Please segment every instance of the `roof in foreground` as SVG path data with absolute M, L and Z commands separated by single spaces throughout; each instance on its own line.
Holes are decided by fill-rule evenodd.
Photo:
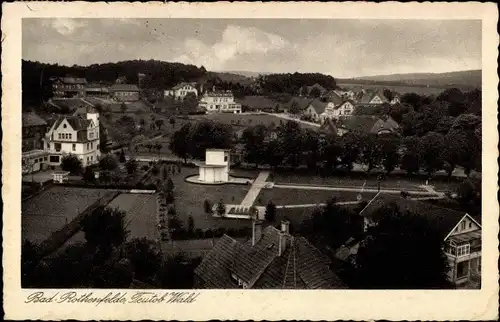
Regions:
M 34 112 L 25 112 L 27 113 L 22 113 L 22 125 L 23 127 L 40 126 L 46 126 L 47 122 L 44 120 Z
M 140 91 L 136 84 L 115 84 L 114 85 L 110 87 L 110 91 L 138 91 L 136 92 Z
M 330 270 L 329 259 L 303 237 L 295 237 L 290 240 L 290 244 L 282 255 L 278 257 L 279 230 L 270 226 L 262 231 L 261 239 L 252 247 L 250 240 L 245 243 L 240 243 L 225 234 L 215 246 L 205 257 L 194 273 L 203 281 L 205 288 L 238 288 L 237 284 L 230 275 L 234 274 L 249 284 L 251 288 L 276 289 L 331 289 L 346 288 L 343 282 Z

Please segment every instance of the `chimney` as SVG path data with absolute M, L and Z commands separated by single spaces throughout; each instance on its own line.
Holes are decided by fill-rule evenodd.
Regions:
M 282 221 L 281 224 L 281 229 L 279 233 L 278 248 L 278 256 L 282 256 L 286 249 L 288 242 L 290 238 L 289 231 L 289 221 Z
M 290 222 L 286 220 L 283 220 L 281 223 L 281 232 L 287 234 L 289 234 L 289 228 Z
M 257 219 L 252 221 L 252 246 L 253 246 L 261 239 L 262 231 L 262 221 Z

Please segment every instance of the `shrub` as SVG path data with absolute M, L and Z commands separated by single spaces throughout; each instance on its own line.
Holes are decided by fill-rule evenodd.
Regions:
M 138 167 L 138 166 L 137 162 L 133 159 L 131 159 L 125 164 L 128 174 L 132 174 L 135 173 Z
M 61 161 L 61 167 L 64 171 L 68 171 L 72 174 L 76 175 L 81 173 L 82 169 L 82 163 L 78 158 L 77 156 L 70 154 L 71 155 L 64 156 Z
M 99 165 L 102 170 L 112 171 L 113 170 L 116 168 L 117 168 L 118 164 L 115 157 L 112 155 L 108 155 L 106 156 L 100 160 Z

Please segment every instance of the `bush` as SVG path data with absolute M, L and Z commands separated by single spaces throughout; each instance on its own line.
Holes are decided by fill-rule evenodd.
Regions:
M 140 168 L 144 171 L 148 171 L 149 170 L 149 166 L 148 165 L 144 165 Z
M 133 159 L 131 159 L 125 164 L 128 174 L 132 174 L 136 172 L 138 166 L 137 162 Z
M 82 163 L 78 158 L 77 156 L 70 154 L 71 155 L 64 156 L 61 161 L 61 167 L 64 171 L 68 171 L 72 174 L 77 175 L 81 173 L 82 169 Z
M 102 170 L 112 171 L 113 170 L 117 168 L 118 164 L 115 157 L 112 155 L 108 155 L 106 156 L 100 160 L 99 165 Z

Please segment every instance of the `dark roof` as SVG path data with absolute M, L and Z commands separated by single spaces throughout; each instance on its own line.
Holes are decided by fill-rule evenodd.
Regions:
M 69 77 L 59 77 L 56 79 L 63 83 L 68 84 L 86 84 L 87 82 L 85 78 Z
M 312 100 L 310 98 L 302 97 L 293 97 L 285 104 L 284 105 L 289 109 L 290 109 L 294 101 L 297 104 L 300 110 L 304 110 L 308 107 Z
M 383 102 L 387 102 L 387 100 L 386 98 L 381 91 L 377 90 L 373 90 L 369 91 L 365 91 L 361 96 L 358 103 L 361 104 L 370 104 L 370 103 L 375 96 L 378 95 L 382 101 Z
M 309 103 L 309 105 L 312 105 L 316 111 L 316 113 L 320 114 L 323 113 L 327 105 L 327 103 L 320 101 L 322 100 L 316 99 Z
M 238 245 L 238 242 L 232 238 L 226 235 L 224 235 L 215 245 L 213 249 L 207 254 L 195 270 L 195 274 L 203 281 L 205 288 L 238 288 L 231 278 L 229 268 L 232 264 L 236 246 Z
M 23 127 L 40 126 L 46 126 L 47 122 L 44 120 L 34 112 L 25 112 L 27 113 L 22 113 L 22 125 Z
M 398 207 L 400 211 L 407 211 L 416 215 L 422 216 L 429 220 L 436 229 L 445 236 L 451 232 L 451 231 L 467 213 L 451 209 L 435 206 L 429 203 L 408 199 L 402 197 L 394 194 L 378 193 L 367 205 L 360 213 L 361 216 L 366 217 L 372 217 L 381 206 L 386 206 L 394 204 Z
M 352 131 L 356 131 L 368 133 L 378 133 L 382 130 L 393 131 L 397 130 L 399 128 L 399 124 L 390 117 L 386 117 L 380 118 L 375 116 L 357 115 L 352 115 L 354 116 L 343 117 L 339 119 L 340 127 Z
M 341 105 L 344 101 L 342 97 L 336 92 L 333 90 L 330 91 L 324 95 L 325 99 L 326 97 L 328 101 L 334 103 L 335 106 Z
M 110 91 L 127 91 L 138 92 L 140 91 L 136 84 L 113 84 L 115 85 L 111 86 Z
M 340 280 L 329 268 L 330 260 L 303 237 L 293 237 L 289 235 L 285 235 L 289 242 L 288 246 L 282 256 L 278 256 L 278 247 L 280 231 L 272 226 L 269 226 L 262 231 L 261 239 L 253 247 L 250 240 L 242 244 L 227 236 L 223 237 L 209 253 L 194 272 L 205 284 L 205 288 L 234 288 L 238 287 L 231 277 L 233 273 L 248 284 L 250 288 L 266 288 L 323 289 L 346 288 Z
M 258 109 L 275 108 L 278 103 L 279 105 L 279 103 L 275 101 L 264 96 L 246 96 L 242 99 L 236 99 L 236 101 L 242 105 L 247 107 L 250 109 Z
M 65 118 L 70 125 L 75 131 L 86 130 L 88 127 L 91 121 L 86 119 L 79 115 L 75 115 L 71 116 L 60 116 L 56 122 L 55 123 L 54 130 L 55 128 L 56 130 Z

